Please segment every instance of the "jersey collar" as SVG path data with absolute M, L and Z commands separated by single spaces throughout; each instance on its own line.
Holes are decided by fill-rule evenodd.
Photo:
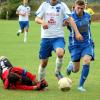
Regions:
M 76 11 L 74 11 L 72 12 L 76 14 L 75 15 L 79 18 L 79 16 L 77 15 Z M 83 17 L 85 14 L 84 10 L 83 13 L 83 14 L 80 18 L 84 18 Z
M 54 6 L 60 3 L 62 2 L 59 0 L 57 2 L 55 5 L 52 5 L 50 2 L 50 0 L 47 0 L 47 4 L 48 3 L 52 6 Z

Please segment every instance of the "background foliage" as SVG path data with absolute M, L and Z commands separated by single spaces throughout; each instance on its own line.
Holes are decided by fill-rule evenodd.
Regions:
M 21 0 L 0 0 L 0 19 L 16 19 L 16 17 L 17 17 L 15 12 L 16 12 L 17 7 L 21 4 Z M 90 5 L 92 9 L 93 7 L 93 10 L 97 13 L 96 16 L 98 17 L 94 18 L 92 19 L 98 20 L 96 19 L 100 19 L 100 12 L 99 14 L 100 9 L 100 5 L 98 4 L 100 4 L 100 0 L 84 0 L 88 2 L 89 2 L 89 7 Z M 32 18 L 34 14 L 41 2 L 45 1 L 47 0 L 29 0 L 29 4 L 31 7 L 31 16 Z M 64 1 L 66 4 L 67 2 L 67 5 L 71 8 L 72 5 L 75 0 L 61 0 Z

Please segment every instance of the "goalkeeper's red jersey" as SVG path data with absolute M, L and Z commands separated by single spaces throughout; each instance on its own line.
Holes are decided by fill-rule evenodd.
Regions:
M 12 89 L 16 89 L 29 90 L 34 90 L 34 87 L 36 86 L 30 86 L 24 85 L 19 82 L 16 83 L 16 85 L 12 84 L 11 83 L 9 87 L 9 80 L 7 78 L 9 73 L 9 69 L 8 69 L 6 70 L 2 73 L 2 78 L 4 86 L 4 88 L 8 89 L 8 88 Z M 11 73 L 12 72 L 19 74 L 21 76 L 24 70 L 23 68 L 18 67 L 14 67 L 11 69 Z M 36 79 L 36 75 L 33 74 L 27 71 L 26 74 L 26 75 L 33 83 Z

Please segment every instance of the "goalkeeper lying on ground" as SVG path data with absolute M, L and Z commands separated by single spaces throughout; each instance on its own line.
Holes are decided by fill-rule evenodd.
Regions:
M 30 90 L 42 90 L 46 87 L 48 86 L 48 85 L 45 80 L 43 80 L 40 82 L 36 80 L 36 75 L 33 74 L 29 72 L 22 68 L 18 67 L 13 67 L 13 66 L 7 58 L 7 57 L 2 56 L 1 58 L 0 56 L 0 77 L 3 82 L 5 90 L 6 89 L 15 89 Z

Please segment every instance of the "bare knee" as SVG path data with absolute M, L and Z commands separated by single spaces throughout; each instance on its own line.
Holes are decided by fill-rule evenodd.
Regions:
M 74 73 L 80 72 L 79 71 L 80 68 L 76 68 L 74 69 L 73 70 Z
M 91 57 L 87 55 L 88 56 L 84 56 L 83 59 L 83 64 L 90 64 L 91 60 Z
M 41 60 L 41 64 L 40 62 L 42 68 L 43 66 L 45 68 L 47 66 L 48 60 Z
M 63 58 L 64 54 L 64 50 L 62 48 L 58 48 L 56 51 L 56 53 L 58 57 L 59 58 Z

